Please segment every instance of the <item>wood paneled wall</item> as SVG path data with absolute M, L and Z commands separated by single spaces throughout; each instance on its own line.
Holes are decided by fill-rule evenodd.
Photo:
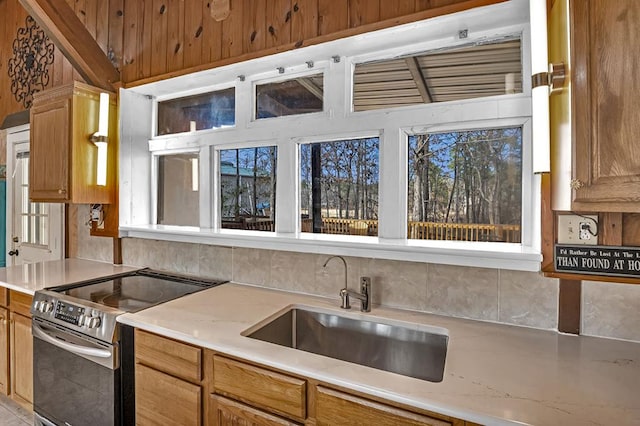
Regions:
M 119 67 L 122 59 L 124 12 L 123 0 L 67 0 L 68 4 L 75 10 L 76 14 L 96 40 L 104 52 L 108 53 L 113 62 Z M 11 92 L 11 81 L 8 75 L 7 63 L 13 55 L 12 44 L 18 29 L 24 26 L 27 13 L 17 0 L 0 0 L 0 123 L 6 115 L 24 110 L 23 104 L 16 102 Z M 82 79 L 58 49 L 56 49 L 54 62 L 49 69 L 49 82 L 46 88 L 50 88 Z M 128 0 L 133 4 L 138 0 Z
M 25 25 L 25 21 L 27 14 L 17 0 L 0 0 L 0 103 L 0 123 L 6 115 L 23 110 L 23 106 L 15 101 L 15 99 L 11 92 L 11 81 L 8 75 L 8 61 L 13 56 L 12 49 L 13 40 L 15 39 L 18 28 Z
M 221 60 L 229 63 L 370 30 L 372 24 L 380 23 L 376 28 L 381 28 L 422 18 L 413 14 L 451 5 L 464 4 L 471 8 L 504 0 L 402 0 L 398 1 L 376 0 L 230 0 L 231 12 L 227 19 L 217 23 L 210 15 L 209 0 L 67 0 L 103 50 L 121 72 L 123 82 L 130 84 L 164 78 L 214 66 Z M 27 14 L 17 0 L 0 0 L 0 121 L 7 115 L 24 109 L 11 94 L 7 66 L 17 29 L 24 25 Z M 51 67 L 48 88 L 83 79 L 57 49 L 54 63 Z
M 398 18 L 407 17 L 436 8 L 464 3 L 474 6 L 493 3 L 497 1 L 430 0 L 230 0 L 231 10 L 227 18 L 219 22 L 211 18 L 209 0 L 127 0 L 124 6 L 124 56 L 122 70 L 123 81 L 127 83 L 144 82 L 219 65 L 274 53 L 370 30 L 366 25 L 380 23 L 379 28 L 402 23 Z

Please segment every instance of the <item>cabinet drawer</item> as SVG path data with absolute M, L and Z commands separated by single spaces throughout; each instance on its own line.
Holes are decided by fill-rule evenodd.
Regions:
M 268 370 L 215 355 L 214 360 L 214 388 L 217 393 L 221 393 L 248 402 L 293 419 L 303 421 L 306 417 L 306 381 Z
M 159 336 L 141 330 L 135 329 L 135 357 L 137 363 L 141 363 L 163 372 L 197 383 L 201 382 L 202 365 L 201 361 L 202 355 L 200 348 Z
M 199 426 L 201 422 L 201 387 L 142 365 L 138 363 L 135 367 L 135 383 L 136 425 L 170 425 Z
M 414 426 L 429 425 L 438 426 L 453 425 L 450 422 L 411 412 L 384 404 L 372 401 L 342 392 L 318 386 L 316 394 L 316 425 L 339 425 L 343 426 L 368 424 L 380 426 Z
M 30 308 L 33 300 L 33 296 L 23 293 L 17 291 L 11 290 L 9 296 L 9 306 L 11 311 L 18 313 L 29 318 L 31 318 Z
M 224 397 L 212 394 L 210 397 L 209 424 L 217 426 L 235 426 L 239 425 L 248 426 L 295 426 L 299 423 L 294 423 L 241 403 L 228 399 Z

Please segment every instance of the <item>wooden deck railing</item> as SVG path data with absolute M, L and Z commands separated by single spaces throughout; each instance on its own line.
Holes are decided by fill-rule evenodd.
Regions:
M 408 239 L 415 239 L 444 240 L 451 241 L 491 241 L 515 243 L 520 242 L 520 225 L 512 225 L 471 224 L 461 223 L 417 222 L 411 221 L 408 225 Z M 322 225 L 322 233 L 329 234 L 378 236 L 378 220 L 323 218 Z M 274 222 L 268 219 L 243 219 L 238 221 L 223 221 L 223 228 L 265 231 L 274 231 Z M 301 223 L 302 232 L 312 232 L 312 219 L 303 219 Z
M 409 222 L 408 227 L 408 238 L 413 239 L 447 240 L 452 241 L 492 241 L 516 243 L 520 241 L 520 225 L 502 225 L 480 224 L 426 222 Z
M 274 221 L 267 219 L 257 218 L 259 219 L 243 218 L 239 219 L 241 220 L 231 220 L 233 221 L 225 220 L 222 221 L 222 228 L 229 229 L 255 230 L 258 231 L 274 231 Z
M 408 238 L 415 239 L 447 240 L 454 241 L 494 241 L 515 243 L 520 242 L 520 225 L 502 225 L 480 224 L 424 222 L 412 222 L 408 223 Z M 372 220 L 328 218 L 323 218 L 322 233 L 333 234 L 378 236 L 378 220 Z M 312 232 L 312 219 L 302 219 L 302 232 Z

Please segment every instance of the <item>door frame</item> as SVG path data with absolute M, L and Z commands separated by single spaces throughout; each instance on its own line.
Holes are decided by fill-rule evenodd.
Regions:
M 30 124 L 25 124 L 6 129 L 6 204 L 6 249 L 4 254 L 6 267 L 12 266 L 16 263 L 7 255 L 9 250 L 13 250 L 15 245 L 13 241 L 14 227 L 14 179 L 16 148 L 16 144 L 29 143 L 29 138 Z M 60 205 L 60 242 L 59 240 L 60 259 L 64 259 L 65 248 L 64 215 L 64 209 Z M 48 215 L 50 220 L 52 215 Z M 49 226 L 54 225 L 50 222 Z

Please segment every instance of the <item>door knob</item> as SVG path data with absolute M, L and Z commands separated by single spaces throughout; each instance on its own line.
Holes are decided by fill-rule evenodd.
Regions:
M 12 250 L 7 253 L 11 256 L 17 256 L 19 255 L 19 251 L 17 248 L 16 250 Z

